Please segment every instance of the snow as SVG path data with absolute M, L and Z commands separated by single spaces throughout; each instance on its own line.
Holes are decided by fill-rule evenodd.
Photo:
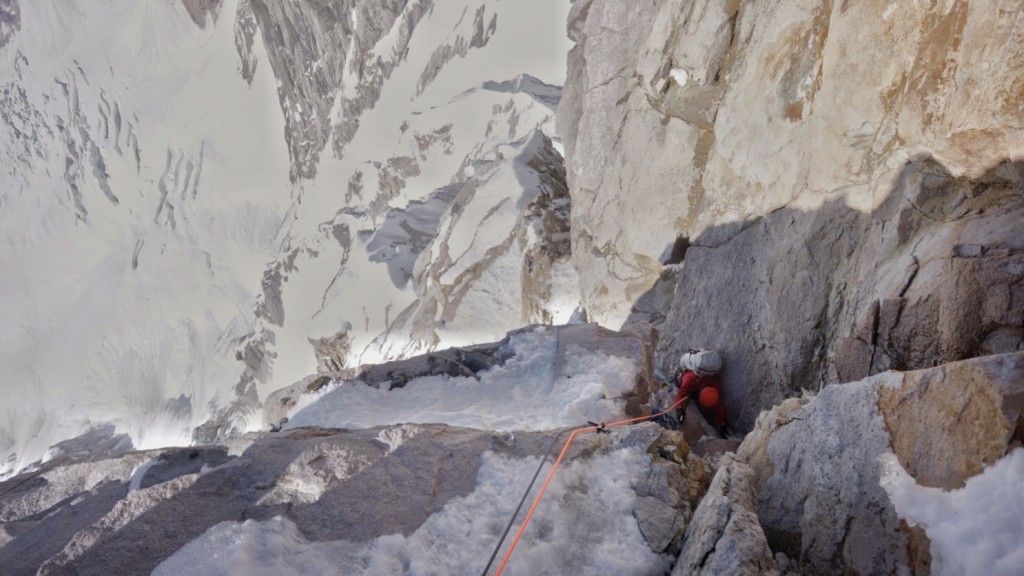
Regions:
M 408 440 L 422 433 L 423 429 L 417 426 L 407 425 L 389 427 L 382 429 L 377 439 L 388 446 L 387 453 L 392 453 Z
M 538 463 L 536 458 L 515 459 L 489 452 L 483 455 L 473 493 L 451 500 L 413 533 L 384 535 L 364 544 L 347 541 L 310 542 L 292 521 L 279 516 L 267 521 L 221 522 L 156 567 L 154 576 L 232 574 L 259 576 L 285 574 L 363 574 L 384 575 L 405 574 L 428 575 L 475 574 L 482 571 Z M 650 469 L 651 457 L 638 447 L 619 447 L 609 453 L 562 465 L 504 572 L 509 575 L 577 574 L 584 575 L 615 574 L 623 575 L 662 574 L 671 566 L 671 557 L 653 553 L 642 537 L 633 511 L 637 496 L 632 483 Z M 492 571 L 502 559 L 511 541 L 511 535 L 499 552 Z M 577 487 L 587 485 L 585 493 Z
M 331 337 L 343 330 L 351 344 L 350 365 L 374 363 L 440 348 L 494 340 L 522 324 L 518 295 L 506 282 L 512 272 L 475 280 L 468 300 L 430 345 L 391 325 L 403 311 L 417 304 L 416 285 L 405 281 L 416 259 L 434 261 L 440 242 L 417 252 L 438 228 L 431 213 L 448 205 L 444 188 L 464 185 L 478 163 L 495 158 L 498 147 L 520 144 L 534 128 L 554 137 L 554 115 L 550 105 L 528 91 L 508 92 L 513 85 L 532 89 L 550 100 L 550 86 L 565 81 L 565 54 L 570 46 L 563 29 L 571 3 L 527 0 L 516 3 L 486 3 L 485 25 L 495 13 L 498 27 L 486 46 L 450 60 L 422 93 L 417 92 L 420 78 L 437 46 L 454 43 L 472 33 L 476 4 L 457 2 L 435 3 L 410 38 L 405 60 L 383 84 L 379 102 L 360 118 L 360 129 L 339 160 L 322 160 L 316 181 L 306 183 L 293 227 L 296 241 L 316 249 L 317 258 L 301 256 L 282 296 L 287 313 L 284 327 L 276 331 L 278 359 L 274 375 L 294 381 L 307 374 L 286 366 L 292 354 L 301 354 L 308 338 Z M 373 233 L 347 253 L 343 271 L 337 269 L 344 250 L 307 233 L 340 209 L 338 187 L 359 169 L 363 174 L 363 198 L 353 198 L 341 218 L 354 231 Z M 379 172 L 372 167 L 402 156 L 415 159 L 421 173 L 409 177 L 384 214 L 372 216 L 372 203 L 378 196 Z M 476 238 L 476 255 L 506 238 L 519 213 L 509 209 L 488 219 L 489 238 Z M 519 181 L 511 171 L 505 171 L 482 199 L 485 205 L 494 194 L 513 196 L 531 183 Z M 472 297 L 487 294 L 489 290 L 514 292 L 513 301 L 473 307 Z M 415 138 L 449 128 L 450 143 L 421 150 Z M 475 239 L 468 221 L 458 226 L 453 253 L 460 254 Z M 380 55 L 388 54 L 398 38 L 395 27 L 373 50 Z M 411 234 L 399 229 L 404 220 L 418 232 Z M 538 34 L 538 21 L 551 28 Z M 470 257 L 459 270 L 476 263 Z M 522 82 L 525 74 L 540 81 Z M 494 111 L 512 105 L 506 113 Z
M 467 178 L 458 172 L 498 146 L 513 143 L 537 128 L 554 136 L 552 107 L 529 93 L 488 90 L 485 85 L 506 90 L 526 74 L 552 86 L 563 83 L 569 42 L 564 31 L 569 1 L 487 2 L 487 19 L 497 13 L 497 29 L 486 46 L 450 61 L 422 95 L 416 96 L 417 82 L 435 48 L 468 33 L 477 4 L 456 1 L 436 4 L 413 33 L 407 54 L 381 88 L 381 99 L 359 119 L 361 128 L 341 159 L 324 150 L 316 179 L 292 184 L 278 87 L 258 31 L 252 45 L 258 64 L 251 85 L 241 78 L 234 34 L 235 0 L 225 0 L 217 21 L 200 30 L 179 2 L 139 3 L 41 0 L 21 4 L 22 29 L 0 53 L 0 84 L 24 88 L 28 122 L 35 123 L 40 154 L 24 154 L 25 140 L 6 128 L 0 136 L 0 266 L 5 271 L 0 280 L 0 392 L 17 400 L 0 408 L 0 478 L 41 460 L 49 446 L 110 421 L 142 448 L 191 443 L 191 430 L 241 401 L 244 405 L 229 417 L 236 430 L 252 429 L 262 421 L 257 402 L 271 392 L 317 370 L 308 340 L 351 329 L 353 359 L 378 360 L 368 349 L 417 298 L 409 274 L 424 237 L 400 238 L 393 217 L 372 248 L 354 241 L 349 254 L 323 226 L 344 223 L 353 232 L 377 232 L 383 217 L 427 201 L 436 190 Z M 274 326 L 255 316 L 265 271 L 295 247 L 300 251 L 284 287 L 285 325 Z M 375 218 L 366 211 L 378 192 L 373 163 L 411 154 L 421 169 Z M 235 359 L 247 340 L 266 330 L 272 332 L 273 371 L 240 396 L 236 387 L 244 367 Z M 437 346 L 492 338 L 507 320 L 488 318 L 482 308 L 453 320 Z M 76 165 L 85 219 L 79 219 L 65 174 L 66 151 L 73 145 L 86 151 Z M 415 139 L 451 123 L 451 145 L 418 150 Z M 345 201 L 346 185 L 357 169 L 365 172 L 365 197 Z M 417 215 L 427 234 L 438 228 L 433 219 L 443 203 L 433 202 Z M 373 52 L 386 57 L 399 39 L 397 24 Z M 405 345 L 408 334 L 396 333 L 388 348 L 402 355 L 423 344 Z M 353 61 L 345 63 L 343 97 L 354 93 Z M 89 159 L 97 149 L 108 179 L 95 178 Z M 500 129 L 484 136 L 492 119 Z M 539 85 L 548 101 L 554 91 Z M 453 28 L 465 8 L 469 16 Z M 509 112 L 493 112 L 511 102 Z
M 635 381 L 637 367 L 631 361 L 615 356 L 596 354 L 573 347 L 567 351 L 561 377 L 556 379 L 555 367 L 558 344 L 557 330 L 539 327 L 534 330 L 513 335 L 509 343 L 514 355 L 502 365 L 481 373 L 478 380 L 466 377 L 432 376 L 416 378 L 403 387 L 386 391 L 368 386 L 358 381 L 336 383 L 318 394 L 302 396 L 290 415 L 285 428 L 316 426 L 356 429 L 399 423 L 443 423 L 457 426 L 504 431 L 519 430 L 546 430 L 578 425 L 591 421 L 610 421 L 621 417 L 624 402 L 618 400 Z
M 889 453 L 880 457 L 882 468 L 881 484 L 890 497 L 898 515 L 912 526 L 921 525 L 931 542 L 932 570 L 937 575 L 1018 575 L 1024 565 L 1024 449 L 1017 448 L 976 476 L 969 478 L 963 488 L 951 491 L 921 486 L 902 468 L 894 454 Z
M 281 115 L 266 113 L 277 108 L 275 84 L 269 74 L 258 75 L 250 87 L 238 75 L 232 26 L 197 29 L 179 4 L 54 2 L 44 0 L 23 5 L 23 28 L 10 45 L 26 57 L 21 78 L 8 68 L 0 72 L 3 80 L 24 87 L 27 101 L 50 130 L 41 130 L 39 146 L 54 153 L 33 157 L 1 174 L 0 243 L 0 297 L 7 303 L 0 315 L 0 386 L 13 401 L 0 410 L 0 476 L 39 460 L 49 445 L 84 432 L 99 423 L 113 422 L 141 448 L 189 443 L 191 427 L 208 419 L 208 406 L 225 406 L 240 369 L 226 343 L 245 331 L 264 267 L 277 251 L 274 235 L 289 205 L 288 165 Z M 90 166 L 84 166 L 79 182 L 86 219 L 77 218 L 64 177 L 65 142 L 100 152 L 117 205 L 107 200 Z M 167 187 L 177 226 L 166 223 L 171 207 L 162 207 L 161 183 Z M 18 149 L 0 137 L 0 155 L 6 159 Z M 131 149 L 136 140 L 141 151 L 138 165 Z M 109 123 L 97 111 L 108 110 Z
M 541 326 L 515 334 L 494 355 L 508 359 L 474 378 L 435 376 L 417 378 L 398 388 L 374 388 L 357 381 L 333 383 L 319 393 L 301 396 L 285 428 L 308 426 L 362 428 L 385 425 L 376 436 L 392 452 L 409 439 L 425 432 L 413 424 L 436 423 L 505 431 L 559 429 L 592 421 L 610 421 L 622 417 L 623 403 L 618 399 L 635 381 L 637 367 L 632 360 L 569 346 L 560 357 L 558 329 Z M 439 575 L 481 572 L 539 463 L 538 457 L 516 458 L 485 451 L 481 458 L 473 492 L 449 501 L 411 534 L 386 534 L 367 542 L 307 540 L 293 520 L 280 516 L 264 521 L 222 522 L 181 548 L 154 570 L 154 575 L 261 574 L 398 574 Z M 570 461 L 561 467 L 504 572 L 510 575 L 563 574 L 665 574 L 673 558 L 653 552 L 641 533 L 635 514 L 637 496 L 635 483 L 651 474 L 652 461 L 645 444 L 613 439 L 609 447 L 588 458 Z M 289 498 L 310 502 L 322 495 L 322 485 L 291 485 L 285 480 L 267 498 L 276 503 L 280 491 Z M 512 541 L 509 537 L 496 555 L 499 563 Z M 350 455 L 338 453 L 338 463 L 352 459 Z M 550 471 L 550 460 L 540 473 Z
M 397 288 L 403 288 L 412 276 L 416 258 L 420 253 L 437 235 L 437 230 L 444 212 L 459 190 L 457 185 L 443 187 L 432 193 L 424 200 L 413 200 L 403 209 L 392 209 L 387 212 L 382 223 L 370 236 L 365 245 L 371 262 L 386 262 L 391 281 Z
M 160 461 L 156 459 L 151 459 L 137 465 L 133 470 L 130 478 L 128 491 L 130 492 L 139 489 L 142 481 L 147 471 L 155 464 L 156 464 Z

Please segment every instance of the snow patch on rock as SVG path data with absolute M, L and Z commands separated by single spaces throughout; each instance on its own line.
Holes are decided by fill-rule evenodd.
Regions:
M 440 375 L 420 376 L 392 390 L 369 386 L 358 380 L 340 382 L 322 392 L 301 397 L 283 428 L 288 429 L 310 426 L 342 428 L 365 428 L 399 422 L 423 424 L 438 423 L 474 428 L 506 431 L 555 429 L 588 421 L 609 421 L 623 414 L 626 404 L 625 395 L 635 387 L 638 379 L 638 359 L 589 351 L 579 346 L 570 346 L 557 373 L 556 368 L 559 346 L 559 330 L 541 327 L 513 335 L 508 345 L 511 357 L 501 365 L 479 373 L 474 377 Z
M 472 493 L 450 501 L 410 535 L 390 534 L 365 543 L 342 540 L 311 543 L 288 518 L 276 517 L 268 521 L 222 522 L 171 556 L 152 573 L 157 576 L 185 574 L 212 574 L 240 571 L 256 576 L 288 573 L 311 574 L 440 574 L 473 573 L 484 568 L 487 558 L 515 506 L 528 478 L 538 463 L 535 457 L 516 459 L 485 452 Z M 589 573 L 610 573 L 628 575 L 663 573 L 670 567 L 672 557 L 652 551 L 643 538 L 634 514 L 635 480 L 651 468 L 651 458 L 641 447 L 620 447 L 590 459 L 569 464 L 562 469 L 545 496 L 545 504 L 530 523 L 537 529 L 526 532 L 507 568 L 508 574 Z M 576 489 L 586 484 L 586 492 Z
M 1019 573 L 1024 563 L 1024 449 L 1017 448 L 989 467 L 981 474 L 968 479 L 964 488 L 949 491 L 920 485 L 905 471 L 893 453 L 884 454 L 879 458 L 882 472 L 880 483 L 892 501 L 898 515 L 912 526 L 921 525 L 931 541 L 932 571 L 938 576 L 949 576 L 965 574 L 1010 576 Z

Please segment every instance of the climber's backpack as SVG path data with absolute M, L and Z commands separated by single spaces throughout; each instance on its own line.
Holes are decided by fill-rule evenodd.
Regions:
M 704 349 L 696 350 L 690 350 L 683 354 L 680 360 L 680 367 L 684 370 L 688 370 L 693 372 L 702 377 L 712 376 L 718 374 L 722 366 L 722 361 L 720 356 L 716 351 Z

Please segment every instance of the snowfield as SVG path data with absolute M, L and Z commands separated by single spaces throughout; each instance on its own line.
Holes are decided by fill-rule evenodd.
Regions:
M 569 348 L 563 378 L 555 378 L 554 370 L 557 346 L 557 331 L 541 328 L 513 335 L 508 345 L 512 350 L 512 359 L 481 374 L 479 380 L 465 377 L 430 376 L 413 379 L 401 388 L 382 390 L 357 381 L 336 383 L 320 392 L 302 396 L 291 413 L 285 428 L 312 426 L 355 429 L 400 423 L 426 424 L 437 423 L 487 430 L 550 430 L 579 425 L 588 421 L 601 422 L 621 418 L 625 402 L 619 398 L 636 382 L 637 367 L 633 362 L 616 356 L 595 354 L 576 348 Z
M 212 574 L 250 574 L 254 576 L 288 574 L 355 575 L 427 575 L 474 574 L 482 572 L 537 465 L 536 459 L 510 459 L 489 453 L 484 456 L 473 493 L 450 501 L 413 533 L 387 535 L 365 543 L 346 541 L 311 542 L 304 537 L 290 520 L 280 517 L 265 521 L 225 522 L 217 525 L 167 559 L 152 573 L 157 576 Z M 637 495 L 631 480 L 650 469 L 650 457 L 642 449 L 622 447 L 614 452 L 560 468 L 522 542 L 518 545 L 503 574 L 514 575 L 600 574 L 642 575 L 664 574 L 671 565 L 671 556 L 653 553 L 641 534 L 633 511 Z M 511 535 L 500 550 L 491 572 L 498 566 L 508 547 Z M 581 495 L 575 487 L 586 484 L 588 491 Z
M 274 56 L 297 47 L 269 43 L 246 0 L 226 0 L 200 27 L 180 2 L 138 3 L 40 0 L 20 3 L 21 27 L 0 50 L 0 159 L 0 296 L 5 304 L 0 314 L 0 479 L 48 457 L 48 447 L 111 422 L 139 448 L 188 444 L 199 426 L 209 441 L 259 427 L 266 394 L 317 371 L 319 358 L 310 341 L 323 339 L 330 358 L 350 363 L 369 362 L 457 344 L 487 340 L 525 323 L 522 310 L 446 301 L 445 319 L 426 310 L 417 314 L 418 333 L 400 324 L 425 297 L 447 299 L 452 286 L 430 292 L 413 277 L 439 254 L 434 237 L 448 226 L 488 259 L 461 259 L 459 267 L 485 273 L 483 282 L 456 288 L 495 297 L 499 288 L 519 303 L 524 252 L 543 238 L 503 245 L 503 252 L 488 251 L 487 242 L 505 242 L 509 231 L 533 226 L 522 211 L 507 210 L 486 221 L 487 235 L 476 235 L 468 220 L 455 224 L 450 206 L 462 192 L 465 207 L 474 210 L 473 197 L 494 206 L 496 196 L 519 197 L 521 206 L 544 192 L 514 163 L 529 163 L 539 133 L 554 138 L 554 111 L 565 75 L 567 1 L 477 2 L 409 3 L 366 52 L 355 52 L 355 38 L 347 39 L 340 75 L 326 69 L 327 57 L 288 71 L 327 91 L 298 97 L 276 73 Z M 327 134 L 313 178 L 292 179 L 305 132 L 292 132 L 296 119 Z M 551 276 L 550 315 L 567 316 L 576 305 L 573 271 L 562 266 Z M 364 7 L 342 16 L 351 30 L 369 35 Z

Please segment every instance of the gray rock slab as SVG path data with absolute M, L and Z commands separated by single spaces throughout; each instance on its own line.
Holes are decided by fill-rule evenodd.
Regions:
M 80 463 L 44 465 L 40 471 L 0 483 L 0 562 L 6 574 L 147 574 L 176 551 L 220 522 L 263 521 L 280 516 L 289 519 L 309 542 L 344 541 L 357 544 L 390 534 L 410 534 L 453 499 L 473 492 L 484 452 L 493 452 L 517 459 L 546 454 L 556 433 L 498 433 L 437 425 L 403 426 L 354 431 L 302 428 L 279 433 L 248 435 L 248 447 L 227 450 L 215 447 L 157 450 Z M 678 435 L 649 423 L 583 435 L 568 454 L 567 461 L 580 461 L 626 449 L 650 456 L 650 465 L 637 468 L 635 517 L 653 553 L 661 553 L 679 540 L 689 515 L 690 486 L 698 484 L 702 468 L 657 456 L 680 442 Z M 586 493 L 586 482 L 569 490 Z
M 912 372 L 887 372 L 853 383 L 828 386 L 815 396 L 791 399 L 763 414 L 736 454 L 752 468 L 757 517 L 772 549 L 793 559 L 802 574 L 927 572 L 929 568 L 929 544 L 925 534 L 902 523 L 880 483 L 880 455 L 895 453 L 901 464 L 920 484 L 950 489 L 964 486 L 964 482 L 1007 453 L 1022 437 L 1021 416 L 1024 409 L 1024 353 L 982 357 Z
M 758 520 L 754 505 L 754 474 L 751 468 L 737 459 L 734 454 L 725 454 L 705 497 L 697 508 L 687 530 L 682 550 L 672 572 L 673 576 L 697 574 L 716 575 L 720 574 L 753 575 L 771 574 L 776 564 Z

